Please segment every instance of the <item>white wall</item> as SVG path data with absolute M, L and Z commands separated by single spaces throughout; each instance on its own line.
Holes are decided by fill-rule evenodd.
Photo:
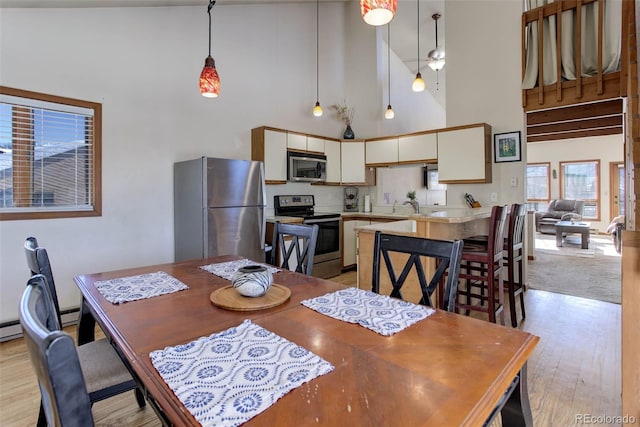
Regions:
M 379 136 L 381 114 L 373 113 L 382 102 L 375 65 L 378 61 L 376 31 L 360 21 L 357 2 L 320 4 L 320 99 L 326 115 L 316 119 L 310 114 L 316 98 L 315 71 L 315 4 L 285 4 L 217 5 L 213 11 L 212 53 L 222 80 L 222 96 L 213 100 L 199 96 L 197 82 L 208 50 L 207 7 L 129 8 L 0 9 L 0 85 L 103 103 L 102 197 L 104 210 L 101 217 L 0 222 L 0 322 L 17 319 L 17 305 L 28 275 L 22 248 L 25 237 L 33 235 L 48 249 L 52 261 L 62 309 L 78 306 L 80 296 L 71 278 L 79 274 L 173 261 L 173 223 L 172 164 L 177 161 L 203 156 L 250 158 L 250 128 L 265 125 L 334 137 L 342 136 L 343 124 L 332 115 L 329 106 L 345 100 L 356 108 L 355 129 L 358 138 Z M 317 204 L 328 209 L 341 205 L 341 189 L 320 190 L 309 185 L 312 194 L 317 191 Z M 267 190 L 270 196 L 300 189 L 284 186 Z M 431 108 L 427 102 L 415 101 L 414 110 L 423 114 Z M 429 127 L 413 128 L 410 121 L 398 131 L 411 132 Z M 356 66 L 366 64 L 367 73 Z
M 541 143 L 532 143 L 528 145 L 528 163 L 550 163 L 550 170 L 557 170 L 557 178 L 552 178 L 550 185 L 550 199 L 560 198 L 560 161 L 591 160 L 600 160 L 600 221 L 591 221 L 591 227 L 604 233 L 613 216 L 610 211 L 610 178 L 609 167 L 611 162 L 624 162 L 624 157 L 623 153 L 624 147 L 623 135 L 603 136 L 552 141 Z
M 446 2 L 443 17 L 446 21 L 446 88 L 446 126 L 452 126 L 483 122 L 490 124 L 494 134 L 515 131 L 523 131 L 523 109 L 521 105 L 521 24 L 522 2 L 497 0 L 458 0 Z M 498 196 L 497 204 L 523 203 L 525 198 L 524 175 L 526 160 L 526 149 L 523 134 L 522 161 L 516 162 L 493 164 L 492 184 L 448 185 L 447 196 L 447 206 L 465 206 L 463 196 L 465 192 L 471 193 L 484 207 L 497 203 L 490 200 L 490 193 L 495 192 Z M 511 187 L 510 182 L 512 177 L 517 177 L 517 187 Z

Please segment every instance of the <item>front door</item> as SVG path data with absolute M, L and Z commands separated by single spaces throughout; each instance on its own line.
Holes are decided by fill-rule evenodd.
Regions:
M 625 215 L 625 167 L 623 162 L 610 162 L 610 210 L 611 220 L 615 217 L 621 215 Z

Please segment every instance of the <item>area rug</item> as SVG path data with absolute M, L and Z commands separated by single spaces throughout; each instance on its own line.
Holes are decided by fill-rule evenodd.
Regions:
M 610 236 L 591 236 L 589 250 L 581 249 L 579 243 L 577 245 L 565 244 L 560 248 L 555 248 L 555 236 L 551 235 L 536 234 L 535 260 L 528 261 L 526 282 L 529 288 L 616 303 L 621 303 L 621 256 L 615 252 Z

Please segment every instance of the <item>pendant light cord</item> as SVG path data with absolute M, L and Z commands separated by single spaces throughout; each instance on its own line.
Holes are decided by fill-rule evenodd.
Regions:
M 319 91 L 319 0 L 316 0 L 316 101 L 318 101 Z
M 417 0 L 417 49 L 418 73 L 420 73 L 420 34 L 419 30 L 420 24 L 420 15 L 419 8 L 420 0 Z
M 387 24 L 388 34 L 388 96 L 389 106 L 391 105 L 390 102 L 390 41 L 390 24 Z
M 215 4 L 217 0 L 210 0 L 208 6 L 207 11 L 209 18 L 209 56 L 211 56 L 211 29 L 212 25 L 211 10 Z

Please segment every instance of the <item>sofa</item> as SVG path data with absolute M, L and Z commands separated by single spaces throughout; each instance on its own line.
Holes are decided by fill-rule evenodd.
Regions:
M 557 199 L 550 202 L 545 212 L 535 212 L 535 224 L 537 232 L 548 234 L 555 234 L 555 224 L 560 221 L 565 220 L 581 220 L 585 201 L 581 200 Z

